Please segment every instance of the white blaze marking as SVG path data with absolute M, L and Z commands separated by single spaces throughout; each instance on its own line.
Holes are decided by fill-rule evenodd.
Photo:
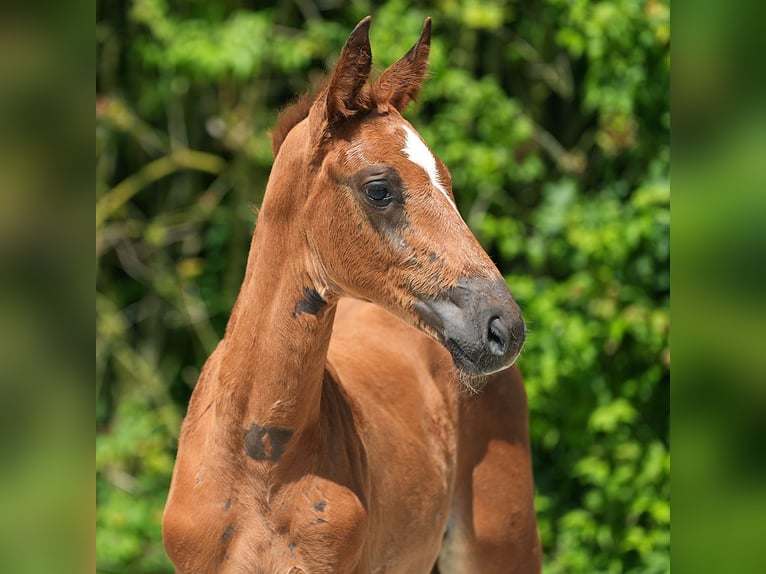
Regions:
M 403 125 L 406 135 L 405 146 L 402 150 L 407 156 L 409 160 L 423 168 L 428 175 L 432 183 L 445 197 L 456 212 L 458 211 L 456 206 L 443 186 L 440 181 L 435 159 L 433 155 L 418 134 L 413 131 L 409 126 Z

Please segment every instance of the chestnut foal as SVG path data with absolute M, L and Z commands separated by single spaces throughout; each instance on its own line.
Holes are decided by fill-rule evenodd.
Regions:
M 283 113 L 273 136 L 275 160 L 253 238 L 245 277 L 224 338 L 205 365 L 188 408 L 163 521 L 164 545 L 178 572 L 319 573 L 531 573 L 540 571 L 540 553 L 534 509 L 525 394 L 515 362 L 525 336 L 524 322 L 504 280 L 458 214 L 452 194 L 450 173 L 400 113 L 418 94 L 426 71 L 430 40 L 430 18 L 414 48 L 370 84 L 369 16 L 360 22 L 349 37 L 332 76 L 313 101 L 305 98 Z M 459 388 L 465 383 L 485 389 L 473 394 Z

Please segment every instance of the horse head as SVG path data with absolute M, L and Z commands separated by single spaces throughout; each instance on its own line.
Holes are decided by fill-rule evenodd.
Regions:
M 310 271 L 311 290 L 322 303 L 348 296 L 376 303 L 446 346 L 460 371 L 471 376 L 485 375 L 510 366 L 517 358 L 525 338 L 525 328 L 520 311 L 503 278 L 463 220 L 456 207 L 449 170 L 401 113 L 416 98 L 425 79 L 430 45 L 431 21 L 427 19 L 418 42 L 399 60 L 371 81 L 372 59 L 368 33 L 371 19 L 367 16 L 350 34 L 333 73 L 315 98 L 300 103 L 285 112 L 274 136 L 275 165 L 260 217 L 284 221 L 303 245 L 304 263 Z

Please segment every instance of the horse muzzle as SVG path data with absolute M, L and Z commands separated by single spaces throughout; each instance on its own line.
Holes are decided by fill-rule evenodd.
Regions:
M 457 368 L 464 373 L 473 376 L 487 375 L 505 369 L 513 364 L 520 352 L 525 339 L 526 331 L 520 310 L 503 279 L 491 281 L 484 278 L 461 278 L 455 286 L 442 293 L 435 299 L 418 301 L 414 307 L 421 320 L 435 332 L 437 338 L 449 351 Z

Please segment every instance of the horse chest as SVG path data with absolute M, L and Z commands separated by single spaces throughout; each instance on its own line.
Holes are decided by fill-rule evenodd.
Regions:
M 231 504 L 240 506 L 240 513 L 232 522 L 221 571 L 320 573 L 354 572 L 362 560 L 362 552 L 367 523 L 367 512 L 356 494 L 349 488 L 316 476 L 306 476 L 283 488 L 270 499 L 266 508 L 255 505 L 244 499 Z
M 356 572 L 364 562 L 363 551 L 367 522 L 367 512 L 359 497 L 351 488 L 315 475 L 306 475 L 267 496 L 264 491 L 245 477 L 241 477 L 239 489 L 230 493 L 205 492 L 204 485 L 199 485 L 195 499 L 176 500 L 167 510 L 165 524 L 165 545 L 179 572 L 265 573 L 327 573 Z

